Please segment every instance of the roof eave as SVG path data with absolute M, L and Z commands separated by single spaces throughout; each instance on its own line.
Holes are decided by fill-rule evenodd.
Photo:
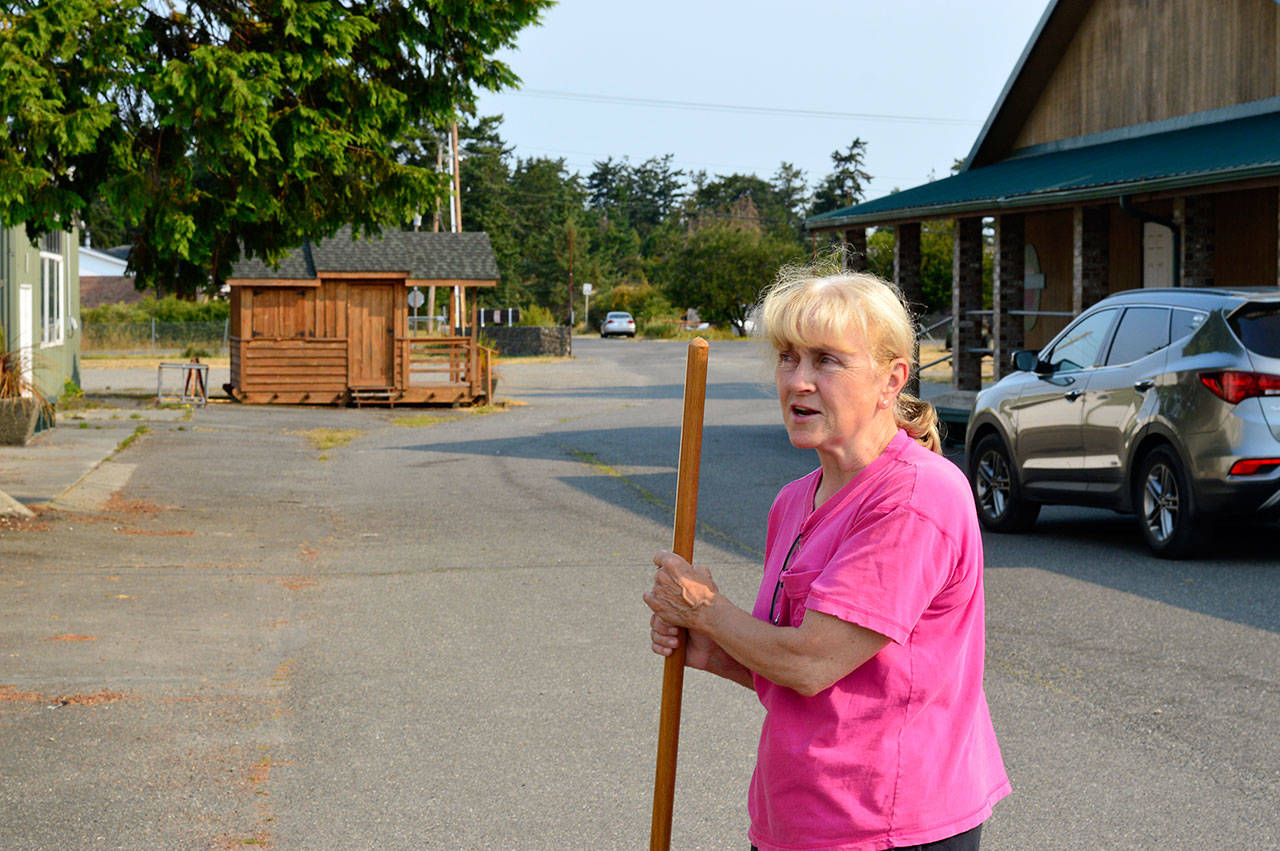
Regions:
M 815 233 L 836 230 L 848 226 L 881 224 L 955 217 L 959 214 L 981 212 L 996 213 L 1008 210 L 1118 197 L 1143 192 L 1157 192 L 1215 183 L 1235 182 L 1262 177 L 1274 177 L 1280 174 L 1280 165 L 1272 163 L 1252 167 L 1174 176 L 1163 178 L 1043 192 L 1020 196 L 978 199 L 972 201 L 901 208 L 826 219 L 818 227 L 805 222 L 806 231 Z

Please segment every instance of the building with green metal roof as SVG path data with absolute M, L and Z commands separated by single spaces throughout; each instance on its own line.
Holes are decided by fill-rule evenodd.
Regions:
M 921 301 L 921 223 L 941 219 L 954 220 L 952 327 L 955 389 L 978 389 L 982 357 L 992 354 L 998 378 L 1012 350 L 1043 345 L 1077 313 L 1114 291 L 1149 286 L 1280 285 L 1280 4 L 1272 0 L 1052 0 L 1045 11 L 962 167 L 952 176 L 808 219 L 809 231 L 839 236 L 852 268 L 865 268 L 867 228 L 893 228 L 896 281 L 910 301 Z M 995 254 L 991 302 L 982 298 L 983 251 Z

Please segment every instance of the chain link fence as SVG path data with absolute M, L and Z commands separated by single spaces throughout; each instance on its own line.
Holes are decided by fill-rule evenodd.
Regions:
M 226 354 L 229 322 L 225 320 L 206 322 L 162 322 L 154 320 L 140 323 L 107 323 L 85 322 L 82 329 L 81 351 L 85 353 L 118 354 L 181 354 L 189 350 L 202 350 L 211 356 Z

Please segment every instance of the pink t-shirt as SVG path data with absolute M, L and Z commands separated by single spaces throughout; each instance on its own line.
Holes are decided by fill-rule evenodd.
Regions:
M 937 841 L 973 828 L 988 818 L 994 803 L 1010 792 L 982 685 L 984 665 L 984 610 L 981 538 L 968 482 L 954 465 L 899 431 L 882 455 L 815 511 L 812 506 L 821 470 L 788 484 L 776 499 L 769 516 L 765 571 L 753 615 L 786 626 L 800 626 L 807 609 L 819 611 L 885 635 L 891 641 L 879 654 L 823 692 L 810 698 L 754 675 L 756 692 L 767 711 L 749 794 L 750 839 L 759 849 L 882 849 Z M 783 589 L 774 597 L 781 572 Z

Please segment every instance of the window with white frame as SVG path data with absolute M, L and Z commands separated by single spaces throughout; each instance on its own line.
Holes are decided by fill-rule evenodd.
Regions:
M 64 235 L 61 231 L 46 234 L 40 238 L 40 258 L 42 301 L 42 345 L 56 345 L 64 342 L 66 291 L 63 254 Z

